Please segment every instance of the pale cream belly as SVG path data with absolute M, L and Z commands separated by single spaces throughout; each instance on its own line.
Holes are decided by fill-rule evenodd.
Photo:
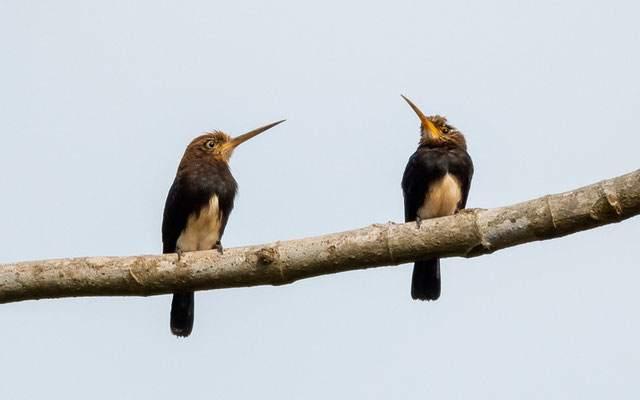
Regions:
M 207 204 L 202 209 L 199 215 L 191 214 L 188 219 L 185 229 L 181 233 L 177 240 L 176 247 L 183 251 L 209 250 L 212 249 L 220 238 L 219 235 L 221 224 L 220 218 L 218 197 L 214 195 Z
M 431 185 L 425 196 L 424 202 L 417 212 L 418 216 L 422 219 L 426 219 L 454 214 L 461 197 L 461 186 L 459 180 L 448 172 L 443 178 Z

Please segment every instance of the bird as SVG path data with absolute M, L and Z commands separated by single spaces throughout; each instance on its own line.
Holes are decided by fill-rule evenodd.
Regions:
M 401 95 L 420 119 L 420 139 L 417 150 L 411 155 L 405 168 L 401 183 L 404 199 L 405 222 L 415 221 L 419 230 L 421 220 L 455 214 L 465 208 L 474 170 L 472 159 L 468 153 L 465 136 L 440 115 L 426 116 L 405 96 Z M 414 300 L 437 300 L 441 293 L 441 281 L 440 262 L 438 258 L 434 258 L 415 262 L 412 276 L 411 295 Z
M 163 253 L 177 253 L 179 261 L 184 252 L 217 249 L 220 253 L 224 252 L 221 241 L 229 216 L 233 208 L 238 185 L 231 173 L 228 163 L 232 153 L 238 145 L 283 122 L 283 119 L 234 138 L 221 131 L 215 130 L 197 137 L 190 142 L 185 151 L 166 199 L 163 216 L 162 229 Z M 194 320 L 194 292 L 180 292 L 173 294 L 170 316 L 170 328 L 172 333 L 179 337 L 188 337 L 192 332 Z

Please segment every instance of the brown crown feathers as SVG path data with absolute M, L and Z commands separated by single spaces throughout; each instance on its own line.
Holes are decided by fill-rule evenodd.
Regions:
M 421 135 L 419 146 L 432 147 L 460 147 L 466 150 L 467 147 L 465 138 L 459 130 L 447 122 L 446 118 L 439 115 L 425 117 L 435 126 L 439 132 L 431 132 L 431 130 L 425 128 L 422 123 L 420 127 Z

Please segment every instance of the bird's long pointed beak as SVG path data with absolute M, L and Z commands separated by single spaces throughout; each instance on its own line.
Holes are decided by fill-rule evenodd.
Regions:
M 287 120 L 281 120 L 262 127 L 256 129 L 244 134 L 234 138 L 231 141 L 221 144 L 221 151 L 229 150 L 233 149 L 242 143 L 273 127 Z
M 406 101 L 418 116 L 420 119 L 423 128 L 437 136 L 439 136 L 442 134 L 438 128 L 430 121 L 426 118 L 424 114 L 420 111 L 418 107 L 413 104 L 408 98 L 401 94 L 402 98 Z

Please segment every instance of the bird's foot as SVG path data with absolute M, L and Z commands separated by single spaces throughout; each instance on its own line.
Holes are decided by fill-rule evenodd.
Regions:
M 182 257 L 184 253 L 181 249 L 177 248 L 179 249 L 176 249 L 177 257 L 178 255 L 178 262 L 180 262 Z
M 222 245 L 220 241 L 217 241 L 214 247 L 214 249 L 217 249 L 221 255 L 224 254 L 223 246 Z
M 420 229 L 421 224 L 422 220 L 419 216 L 417 217 L 416 218 L 416 223 L 417 229 Z

